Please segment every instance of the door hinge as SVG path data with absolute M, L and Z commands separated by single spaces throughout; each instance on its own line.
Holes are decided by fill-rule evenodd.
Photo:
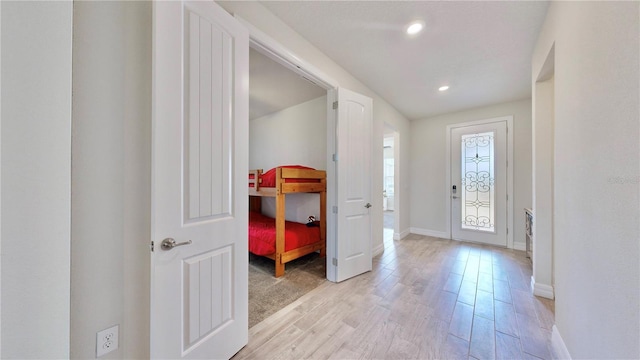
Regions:
M 154 252 L 154 241 L 151 241 L 150 248 L 151 252 Z
M 332 258 L 332 262 L 333 266 L 337 266 L 338 265 L 338 261 L 337 258 Z
M 509 201 L 509 196 L 508 193 L 506 196 L 506 200 Z
M 333 206 L 332 208 L 332 212 L 335 214 L 339 213 L 338 212 L 338 208 L 337 206 Z
M 333 154 L 332 156 L 332 160 L 335 162 L 339 161 L 338 160 L 338 156 L 337 154 Z
M 509 230 L 507 227 L 506 231 L 507 235 L 509 234 Z
M 338 109 L 338 101 L 334 101 L 333 104 L 333 109 L 335 109 L 333 110 Z

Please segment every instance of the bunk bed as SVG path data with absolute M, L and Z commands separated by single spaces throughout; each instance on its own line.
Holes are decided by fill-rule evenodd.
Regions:
M 319 251 L 321 256 L 325 256 L 326 246 L 326 171 L 299 166 L 282 166 L 270 170 L 264 174 L 262 169 L 249 171 L 249 249 L 252 253 L 270 258 L 275 261 L 275 278 L 284 275 L 286 263 L 312 252 Z M 320 197 L 320 220 L 312 226 L 291 222 L 285 220 L 285 195 L 293 193 L 318 193 Z M 276 205 L 276 219 L 270 219 L 261 214 L 261 209 L 262 197 L 274 197 Z

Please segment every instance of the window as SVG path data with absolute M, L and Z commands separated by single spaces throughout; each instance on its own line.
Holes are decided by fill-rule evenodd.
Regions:
M 461 163 L 462 204 L 461 209 L 462 229 L 490 232 L 495 232 L 495 210 L 494 161 L 494 132 L 487 132 L 477 134 L 461 135 L 462 156 Z

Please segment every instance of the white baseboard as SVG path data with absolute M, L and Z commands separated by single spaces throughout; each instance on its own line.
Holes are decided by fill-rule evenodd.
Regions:
M 545 284 L 537 283 L 536 284 L 534 276 L 531 276 L 531 288 L 533 289 L 533 293 L 534 295 L 550 299 L 554 300 L 553 299 L 555 298 L 554 294 L 554 290 L 553 286 Z
M 516 250 L 526 251 L 526 243 L 522 242 L 514 242 L 513 245 L 513 249 Z
M 378 255 L 383 253 L 384 251 L 384 244 L 379 244 L 379 245 L 372 249 L 372 257 L 374 257 Z
M 555 324 L 554 326 L 553 324 L 551 340 L 551 345 L 557 359 L 566 359 L 571 360 L 571 356 L 558 330 Z
M 400 240 L 404 238 L 410 234 L 411 233 L 409 229 L 407 229 L 399 233 L 394 233 L 393 238 L 395 240 Z
M 432 230 L 419 228 L 411 227 L 410 229 L 410 233 L 427 236 L 435 237 L 439 238 L 448 239 L 450 238 L 449 234 L 446 232 Z

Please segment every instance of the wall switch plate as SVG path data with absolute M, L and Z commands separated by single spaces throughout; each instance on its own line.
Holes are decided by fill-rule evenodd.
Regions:
M 119 345 L 119 324 L 98 332 L 96 339 L 96 357 L 99 357 L 117 349 Z

